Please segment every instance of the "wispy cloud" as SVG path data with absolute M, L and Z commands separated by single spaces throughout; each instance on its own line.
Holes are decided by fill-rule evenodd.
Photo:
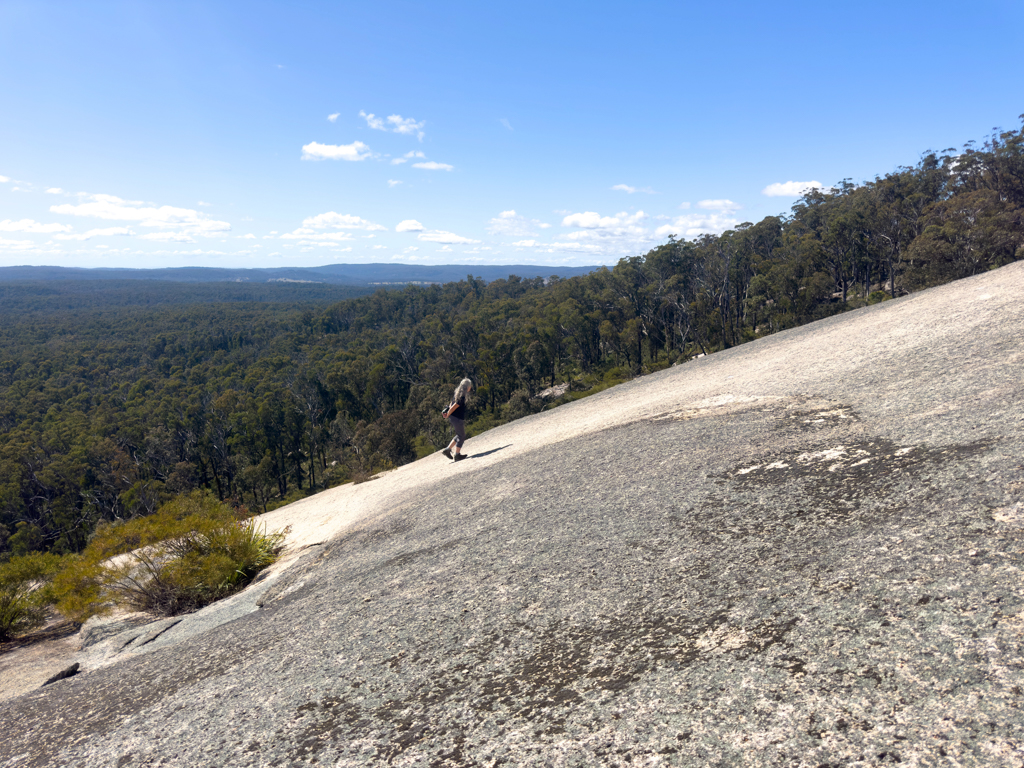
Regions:
M 13 240 L 0 237 L 0 250 L 5 250 L 20 251 L 33 249 L 37 247 L 35 242 L 30 240 Z
M 404 183 L 403 181 L 399 180 L 387 179 L 387 183 L 389 187 L 393 187 Z
M 440 170 L 449 171 L 453 170 L 453 166 L 449 164 L 441 163 L 433 161 L 422 162 L 414 163 L 411 167 L 427 170 Z
M 49 223 L 45 224 L 29 219 L 24 219 L 15 221 L 7 219 L 0 221 L 0 231 L 9 232 L 19 232 L 47 234 L 61 232 L 70 232 L 73 228 L 68 225 L 64 225 L 56 223 Z
M 340 115 L 341 114 L 336 112 L 329 115 L 328 114 L 327 120 L 332 123 L 336 122 Z
M 302 223 L 302 227 L 317 229 L 356 229 L 370 231 L 386 231 L 386 227 L 369 221 L 356 216 L 332 211 L 305 218 Z
M 304 218 L 301 226 L 293 231 L 282 234 L 279 239 L 295 241 L 307 252 L 315 247 L 337 248 L 341 243 L 346 243 L 356 240 L 352 228 L 367 231 L 387 230 L 387 228 L 361 217 L 335 211 L 329 211 Z M 374 237 L 372 233 L 365 237 Z M 293 247 L 287 244 L 286 248 Z
M 361 161 L 373 156 L 370 148 L 362 142 L 356 141 L 347 145 L 336 145 L 322 144 L 314 141 L 302 147 L 302 160 L 334 160 Z
M 281 240 L 298 241 L 298 245 L 304 248 L 323 247 L 336 247 L 342 243 L 354 241 L 355 237 L 351 230 L 373 231 L 386 230 L 383 226 L 369 221 L 357 216 L 330 211 L 303 219 L 302 226 L 293 231 L 279 236 Z
M 154 232 L 141 235 L 139 239 L 162 242 L 177 242 L 192 243 L 196 241 L 187 233 L 181 232 Z
M 289 233 L 285 233 L 279 236 L 283 240 L 295 240 L 300 241 L 300 245 L 309 244 L 327 244 L 354 241 L 355 237 L 350 232 L 340 231 L 327 232 L 314 230 L 307 228 L 299 228 L 294 231 Z
M 609 216 L 603 216 L 596 212 L 588 211 L 566 215 L 562 221 L 562 226 L 575 229 L 559 237 L 557 242 L 550 244 L 557 250 L 613 256 L 631 252 L 647 250 L 657 239 L 644 224 L 648 216 L 642 210 L 635 213 L 622 212 Z
M 672 223 L 661 226 L 655 230 L 655 234 L 662 238 L 672 235 L 684 239 L 691 239 L 706 234 L 720 234 L 726 230 L 733 229 L 741 223 L 739 219 L 732 216 L 727 212 L 715 212 L 687 214 L 676 218 Z
M 597 212 L 587 212 L 571 214 L 565 217 L 562 222 L 563 226 L 592 230 L 601 230 L 616 231 L 631 227 L 635 227 L 647 217 L 643 210 L 633 214 L 622 212 L 615 215 L 602 217 Z
M 392 131 L 399 134 L 416 135 L 420 141 L 424 136 L 423 128 L 425 121 L 417 121 L 411 118 L 403 118 L 399 115 L 391 115 L 387 119 Z
M 391 115 L 386 118 L 380 118 L 371 113 L 367 113 L 361 110 L 359 115 L 366 120 L 368 126 L 372 129 L 407 135 L 415 135 L 421 142 L 424 137 L 424 131 L 425 121 L 418 121 L 412 118 L 405 118 L 397 114 Z
M 136 233 L 127 227 L 110 227 L 108 228 L 99 228 L 90 230 L 84 233 L 68 234 L 56 234 L 55 238 L 61 240 L 67 240 L 84 241 L 89 240 L 95 237 L 108 236 L 132 236 Z M 151 236 L 145 239 L 155 239 Z M 161 233 L 152 233 L 155 234 L 163 234 Z
M 487 227 L 488 233 L 499 236 L 512 237 L 521 237 L 535 234 L 535 230 L 548 228 L 552 226 L 535 219 L 529 219 L 519 214 L 514 210 L 508 210 L 489 220 Z
M 113 195 L 96 194 L 83 196 L 89 201 L 76 205 L 70 204 L 52 205 L 50 211 L 57 214 L 134 222 L 141 226 L 176 232 L 183 235 L 198 235 L 211 236 L 230 231 L 231 225 L 226 222 L 214 220 L 195 210 L 166 205 L 160 206 L 122 199 Z M 144 239 L 163 239 L 148 237 Z
M 650 188 L 639 188 L 624 184 L 617 184 L 611 187 L 611 189 L 617 191 L 622 191 L 628 194 L 633 194 L 639 192 L 646 194 L 656 194 L 654 190 Z
M 499 121 L 506 129 L 510 131 L 515 131 L 507 118 L 500 118 Z
M 728 199 L 710 199 L 698 202 L 697 207 L 704 210 L 709 210 L 725 212 L 742 210 L 742 206 Z
M 806 193 L 809 189 L 824 189 L 824 185 L 816 180 L 810 181 L 789 181 L 782 183 L 774 183 L 767 186 L 761 191 L 763 195 L 771 197 L 799 197 Z
M 446 245 L 457 244 L 476 244 L 482 241 L 460 236 L 450 232 L 437 230 L 431 230 L 420 234 L 417 236 L 420 241 L 437 243 Z
M 397 165 L 408 162 L 409 159 L 420 158 L 424 158 L 427 156 L 421 151 L 409 151 L 404 156 L 392 159 L 390 164 Z

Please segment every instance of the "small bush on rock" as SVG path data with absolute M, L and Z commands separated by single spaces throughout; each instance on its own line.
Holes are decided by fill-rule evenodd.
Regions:
M 238 520 L 235 511 L 208 493 L 194 492 L 165 504 L 154 515 L 100 528 L 82 554 L 70 562 L 54 582 L 59 596 L 57 607 L 68 617 L 80 622 L 115 605 L 165 615 L 173 615 L 193 611 L 238 591 L 275 560 L 283 541 L 284 533 L 268 533 L 253 520 Z
M 58 555 L 34 552 L 27 555 L 13 557 L 7 562 L 0 565 L 0 642 L 6 641 L 18 634 L 34 629 L 44 622 L 48 609 L 54 601 L 51 579 L 60 567 L 61 559 Z

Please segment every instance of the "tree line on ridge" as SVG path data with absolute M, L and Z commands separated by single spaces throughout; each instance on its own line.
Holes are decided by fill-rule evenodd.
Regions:
M 669 242 L 582 277 L 480 280 L 389 290 L 334 302 L 326 292 L 313 302 L 263 289 L 258 301 L 217 301 L 208 291 L 191 302 L 188 287 L 176 287 L 177 301 L 141 306 L 126 296 L 139 286 L 108 286 L 101 306 L 81 298 L 70 310 L 11 282 L 0 290 L 0 559 L 35 552 L 81 552 L 98 524 L 150 514 L 168 500 L 203 488 L 238 507 L 261 512 L 328 486 L 362 479 L 442 447 L 449 438 L 439 412 L 462 375 L 477 382 L 471 434 L 650 371 L 846 311 L 1024 259 L 1024 132 L 1000 132 L 959 152 L 926 153 L 919 162 L 858 185 L 846 180 L 831 189 L 808 191 L 786 216 L 768 217 L 723 233 Z M 565 381 L 572 385 L 564 395 L 544 398 L 541 392 Z

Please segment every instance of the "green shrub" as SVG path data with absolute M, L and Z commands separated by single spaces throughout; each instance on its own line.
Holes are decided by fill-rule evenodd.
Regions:
M 13 557 L 6 563 L 0 564 L 0 641 L 5 641 L 16 635 L 32 629 L 43 623 L 48 609 L 54 601 L 51 579 L 61 566 L 61 558 L 53 554 L 35 553 Z
M 268 533 L 253 520 L 238 521 L 233 510 L 209 494 L 197 491 L 164 504 L 154 515 L 99 528 L 82 554 L 70 560 L 54 581 L 58 609 L 76 622 L 118 606 L 165 615 L 173 615 L 193 611 L 238 591 L 275 560 L 284 538 L 284 533 Z

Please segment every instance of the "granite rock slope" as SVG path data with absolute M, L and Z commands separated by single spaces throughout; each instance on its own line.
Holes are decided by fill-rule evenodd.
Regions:
M 174 623 L 130 628 L 82 651 L 80 674 L 0 704 L 4 728 L 0 766 L 717 765 L 767 766 L 914 765 L 1024 765 L 1024 264 L 800 328 L 695 361 L 487 433 L 466 444 L 472 459 L 453 465 L 436 455 L 360 486 L 332 490 L 267 518 L 293 524 L 291 556 L 270 576 L 240 596 Z

